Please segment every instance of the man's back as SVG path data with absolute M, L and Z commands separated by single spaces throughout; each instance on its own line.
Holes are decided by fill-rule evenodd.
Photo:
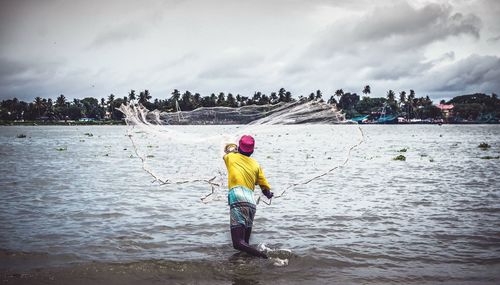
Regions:
M 228 171 L 228 188 L 230 189 L 236 186 L 243 186 L 249 189 L 254 190 L 256 184 L 266 187 L 268 189 L 270 189 L 270 185 L 267 181 L 261 168 L 257 161 L 252 158 L 239 153 L 229 153 L 224 156 L 224 160 Z

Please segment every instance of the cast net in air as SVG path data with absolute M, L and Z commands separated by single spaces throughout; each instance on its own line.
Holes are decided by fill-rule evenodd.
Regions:
M 256 143 L 253 157 L 260 163 L 275 193 L 275 197 L 280 197 L 295 188 L 323 178 L 348 162 L 352 150 L 363 142 L 363 133 L 359 127 L 346 124 L 344 116 L 332 105 L 316 101 L 298 102 L 231 108 L 223 107 L 199 108 L 192 111 L 162 112 L 157 110 L 151 111 L 138 104 L 121 105 L 120 111 L 124 113 L 128 127 L 127 134 L 130 139 L 137 157 L 141 160 L 143 169 L 152 177 L 154 182 L 167 185 L 192 184 L 200 189 L 200 195 L 203 202 L 225 198 L 227 191 L 227 173 L 222 159 L 224 146 L 229 143 L 237 143 L 240 137 L 245 134 L 254 136 Z

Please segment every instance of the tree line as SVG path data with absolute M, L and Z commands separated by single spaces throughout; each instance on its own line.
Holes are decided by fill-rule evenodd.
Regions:
M 324 96 L 320 89 L 305 96 L 301 95 L 294 99 L 291 92 L 282 87 L 276 92 L 272 92 L 268 95 L 258 91 L 251 96 L 236 95 L 222 92 L 206 96 L 188 91 L 182 93 L 175 88 L 168 99 L 153 98 L 149 90 L 140 91 L 130 90 L 126 96 L 120 97 L 111 94 L 105 98 L 98 99 L 91 97 L 69 100 L 62 93 L 55 100 L 37 97 L 31 102 L 20 101 L 16 98 L 4 100 L 0 103 L 0 119 L 8 121 L 19 120 L 78 120 L 82 118 L 121 120 L 123 115 L 118 109 L 121 104 L 140 103 L 150 110 L 155 109 L 168 112 L 189 111 L 202 107 L 239 107 L 253 105 L 263 105 L 293 102 L 297 100 L 308 101 L 315 100 L 335 105 L 344 112 L 347 118 L 381 112 L 383 108 L 385 113 L 403 116 L 409 119 L 418 118 L 422 119 L 431 118 L 440 118 L 441 110 L 435 106 L 429 96 L 417 97 L 414 90 L 396 92 L 392 90 L 388 90 L 384 97 L 371 98 L 371 86 L 367 85 L 361 90 L 363 94 L 361 98 L 357 93 L 346 92 L 342 89 L 338 89 L 329 96 Z M 475 119 L 485 114 L 496 117 L 500 116 L 499 101 L 496 94 L 488 95 L 478 93 L 474 94 L 458 96 L 446 102 L 442 100 L 441 104 L 448 103 L 457 105 L 456 112 L 460 117 Z

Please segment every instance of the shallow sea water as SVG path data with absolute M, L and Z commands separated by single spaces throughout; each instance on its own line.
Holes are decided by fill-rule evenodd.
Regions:
M 362 127 L 365 141 L 352 152 L 350 160 L 344 167 L 310 183 L 290 190 L 270 205 L 259 203 L 250 244 L 264 243 L 270 248 L 292 250 L 291 254 L 282 253 L 277 256 L 290 260 L 288 266 L 276 267 L 271 262 L 236 253 L 231 247 L 228 226 L 228 210 L 223 191 L 217 201 L 202 203 L 199 198 L 210 192 L 208 184 L 157 185 L 143 169 L 122 126 L 72 126 L 0 127 L 0 283 L 147 284 L 159 283 L 204 284 L 500 284 L 500 180 L 499 175 L 500 125 L 367 125 Z M 276 193 L 286 190 L 288 184 L 306 180 L 342 163 L 349 148 L 361 139 L 357 125 L 314 126 L 282 126 L 256 135 L 257 146 L 254 156 L 260 163 Z M 149 155 L 148 165 L 164 177 L 209 177 L 223 166 L 218 146 L 179 147 L 161 137 L 138 139 L 141 153 Z M 240 126 L 177 126 L 177 130 L 204 135 L 236 132 Z M 492 147 L 484 151 L 477 147 L 483 141 Z M 394 156 L 406 155 L 406 161 L 393 161 Z M 16 138 L 21 132 L 28 138 Z M 495 159 L 480 159 L 486 155 Z

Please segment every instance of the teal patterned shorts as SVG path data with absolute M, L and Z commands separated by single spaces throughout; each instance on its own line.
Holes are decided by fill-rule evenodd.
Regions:
M 253 191 L 245 187 L 239 186 L 231 188 L 228 194 L 228 203 L 230 207 L 230 224 L 231 228 L 236 227 L 243 226 L 247 228 L 251 228 L 253 224 L 253 220 L 256 212 L 256 205 L 253 194 Z

